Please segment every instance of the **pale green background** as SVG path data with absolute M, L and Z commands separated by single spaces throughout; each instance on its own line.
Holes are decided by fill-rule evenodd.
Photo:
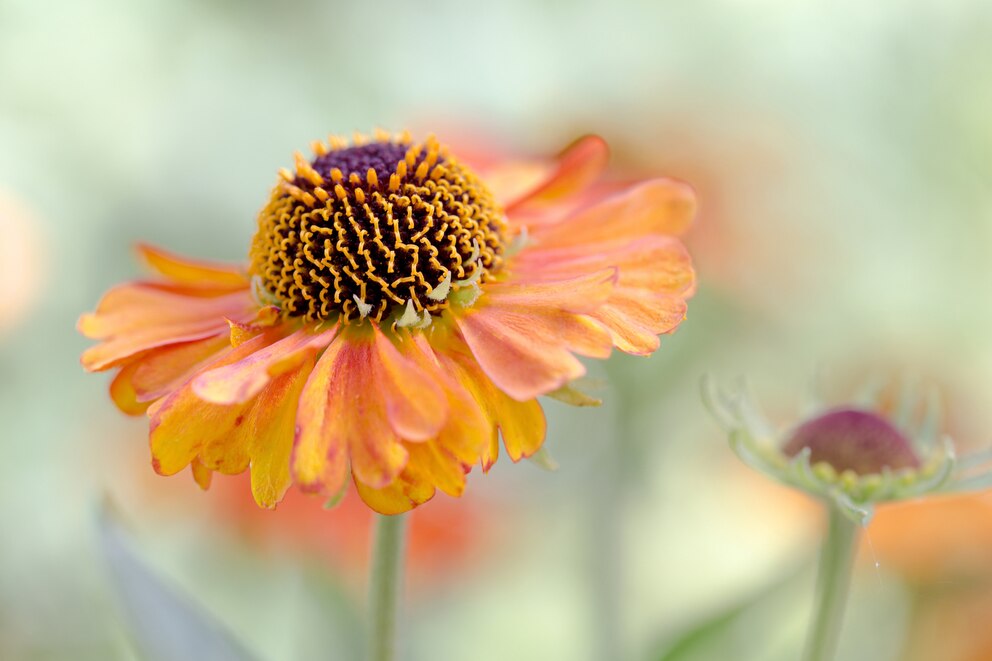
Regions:
M 109 285 L 137 275 L 129 248 L 138 239 L 209 258 L 241 259 L 276 170 L 317 136 L 374 127 L 479 128 L 527 153 L 553 152 L 581 133 L 598 132 L 612 142 L 616 167 L 687 178 L 702 196 L 699 223 L 687 240 L 702 277 L 686 323 L 652 360 L 618 358 L 592 373 L 610 381 L 603 409 L 573 411 L 552 402 L 549 447 L 562 467 L 556 474 L 506 462 L 469 483 L 479 502 L 496 502 L 500 542 L 455 574 L 433 577 L 408 601 L 402 648 L 408 660 L 599 659 L 612 637 L 630 659 L 652 659 L 689 628 L 808 567 L 819 521 L 783 512 L 778 495 L 741 471 L 697 399 L 699 376 L 748 374 L 779 421 L 788 422 L 814 369 L 850 375 L 867 365 L 908 370 L 954 386 L 951 406 L 971 444 L 987 440 L 992 344 L 992 7 L 980 0 L 888 3 L 750 1 L 601 3 L 556 1 L 450 2 L 0 1 L 0 188 L 35 213 L 41 293 L 27 317 L 0 339 L 0 418 L 4 424 L 0 472 L 0 657 L 6 659 L 116 659 L 133 655 L 98 543 L 96 513 L 104 493 L 120 494 L 151 468 L 133 446 L 145 444 L 144 422 L 120 417 L 105 395 L 106 376 L 84 375 L 77 358 L 88 343 L 74 332 L 75 320 Z M 261 557 L 198 509 L 177 511 L 167 503 L 129 522 L 152 567 L 211 611 L 262 659 L 353 658 L 355 632 L 334 585 L 362 580 L 315 576 L 314 564 L 294 556 Z M 897 659 L 907 610 L 902 586 L 885 568 L 859 573 L 843 659 Z M 813 578 L 806 572 L 738 632 L 731 649 L 743 659 L 793 659 L 799 647 Z

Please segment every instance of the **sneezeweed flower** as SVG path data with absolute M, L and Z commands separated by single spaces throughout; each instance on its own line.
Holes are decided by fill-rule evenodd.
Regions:
M 992 486 L 992 471 L 986 466 L 992 458 L 988 452 L 957 459 L 951 438 L 940 433 L 941 416 L 938 398 L 933 393 L 919 402 L 911 388 L 903 388 L 903 396 L 892 410 L 885 410 L 877 396 L 869 394 L 854 403 L 818 409 L 779 433 L 764 417 L 745 388 L 725 391 L 706 379 L 703 389 L 704 402 L 729 435 L 732 450 L 749 466 L 782 483 L 798 489 L 824 502 L 829 514 L 829 524 L 820 556 L 818 599 L 807 645 L 806 659 L 823 660 L 833 658 L 860 528 L 869 522 L 877 504 L 910 499 L 933 494 L 983 489 Z M 923 409 L 923 413 L 915 422 L 913 412 Z
M 858 402 L 820 408 L 780 433 L 767 421 L 746 389 L 742 387 L 734 391 L 722 390 L 707 379 L 704 384 L 704 399 L 709 409 L 728 433 L 732 449 L 748 465 L 782 483 L 829 502 L 859 524 L 867 524 L 877 504 L 914 498 L 931 494 L 974 490 L 992 486 L 992 475 L 982 468 L 992 456 L 982 453 L 958 459 L 952 439 L 940 431 L 941 412 L 938 398 L 933 392 L 918 402 L 908 387 L 892 413 L 883 409 L 880 399 L 869 393 Z M 914 423 L 911 413 L 923 408 L 922 418 Z
M 544 442 L 545 422 L 538 396 L 550 395 L 578 404 L 589 401 L 568 384 L 586 372 L 576 355 L 605 359 L 613 349 L 648 356 L 682 322 L 695 281 L 690 259 L 677 237 L 694 216 L 694 196 L 685 185 L 666 179 L 651 179 L 595 196 L 587 193 L 606 167 L 607 149 L 598 137 L 579 140 L 554 161 L 489 163 L 475 170 L 435 140 L 381 133 L 314 143 L 312 160 L 297 154 L 294 170 L 284 169 L 261 212 L 246 264 L 229 266 L 190 260 L 144 245 L 139 251 L 157 278 L 114 287 L 79 323 L 81 333 L 101 342 L 82 355 L 86 370 L 117 370 L 110 393 L 123 412 L 148 415 L 154 470 L 168 476 L 189 467 L 205 489 L 213 472 L 233 474 L 250 471 L 253 496 L 261 507 L 274 508 L 293 481 L 303 490 L 336 500 L 351 476 L 363 501 L 379 513 L 398 514 L 430 499 L 437 489 L 458 497 L 472 465 L 488 470 L 498 458 L 500 441 L 513 462 L 536 454 Z

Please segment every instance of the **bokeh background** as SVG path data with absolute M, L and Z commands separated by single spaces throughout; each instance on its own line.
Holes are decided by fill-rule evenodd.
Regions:
M 333 512 L 294 495 L 275 513 L 255 511 L 243 481 L 219 478 L 202 494 L 187 475 L 157 478 L 148 463 L 145 420 L 124 419 L 106 398 L 107 377 L 83 374 L 74 322 L 110 285 L 138 274 L 130 247 L 139 239 L 206 258 L 241 260 L 276 171 L 315 137 L 378 126 L 477 135 L 531 155 L 554 152 L 582 133 L 599 132 L 613 145 L 613 165 L 626 175 L 667 174 L 692 182 L 702 202 L 698 223 L 687 239 L 701 278 L 687 321 L 651 360 L 617 357 L 591 371 L 607 404 L 594 411 L 547 404 L 557 473 L 501 462 L 487 477 L 476 473 L 462 502 L 440 496 L 416 512 L 402 628 L 405 660 L 795 659 L 806 623 L 821 514 L 814 505 L 740 468 L 698 400 L 699 377 L 747 375 L 775 421 L 790 423 L 815 372 L 839 400 L 870 370 L 937 384 L 949 412 L 948 427 L 965 449 L 988 443 L 992 426 L 992 6 L 980 0 L 885 3 L 808 1 L 600 2 L 553 0 L 393 3 L 204 0 L 55 2 L 0 0 L 0 539 L 0 659 L 142 659 L 142 621 L 172 621 L 171 600 L 134 599 L 134 591 L 164 589 L 221 628 L 258 659 L 360 658 L 368 519 L 353 497 Z M 839 658 L 977 661 L 992 657 L 992 498 L 980 496 L 884 508 L 867 533 Z M 109 537 L 123 537 L 145 575 L 136 579 Z

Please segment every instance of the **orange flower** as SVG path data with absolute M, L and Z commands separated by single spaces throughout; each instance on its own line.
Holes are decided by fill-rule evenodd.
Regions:
M 279 504 L 279 516 L 266 516 L 267 512 L 256 507 L 246 492 L 246 481 L 239 476 L 215 480 L 211 487 L 214 496 L 209 516 L 262 552 L 285 553 L 287 549 L 300 556 L 317 558 L 332 565 L 342 579 L 364 576 L 368 566 L 372 527 L 374 522 L 373 512 L 359 499 L 346 498 L 333 510 L 325 510 L 317 500 L 290 490 Z M 470 493 L 460 500 L 437 500 L 431 507 L 418 509 L 411 518 L 406 546 L 407 575 L 413 582 L 429 584 L 443 574 L 451 575 L 453 569 L 470 566 L 479 561 L 485 551 L 498 548 L 503 532 L 491 524 L 492 518 L 481 515 L 494 509 L 496 504 L 473 499 Z
M 189 467 L 203 488 L 215 471 L 233 475 L 250 469 L 253 495 L 261 507 L 274 508 L 291 484 L 332 499 L 342 494 L 350 473 L 363 500 L 378 513 L 400 513 L 430 499 L 437 489 L 458 497 L 473 464 L 488 470 L 497 459 L 499 437 L 513 462 L 536 453 L 543 443 L 546 423 L 537 396 L 557 394 L 567 400 L 581 400 L 567 385 L 586 371 L 575 354 L 603 359 L 615 348 L 643 356 L 658 348 L 658 335 L 676 330 L 695 282 L 689 257 L 676 236 L 687 228 L 694 213 L 694 198 L 686 185 L 663 179 L 644 181 L 598 197 L 585 192 L 606 167 L 607 148 L 599 138 L 580 139 L 553 162 L 490 164 L 476 172 L 432 138 L 416 144 L 409 135 L 377 134 L 314 144 L 311 162 L 297 153 L 295 171 L 284 170 L 259 218 L 247 269 L 190 261 L 144 245 L 140 252 L 159 280 L 121 285 L 107 293 L 94 312 L 79 319 L 80 332 L 101 342 L 81 358 L 87 370 L 118 369 L 110 393 L 122 411 L 150 415 L 153 467 L 167 476 Z

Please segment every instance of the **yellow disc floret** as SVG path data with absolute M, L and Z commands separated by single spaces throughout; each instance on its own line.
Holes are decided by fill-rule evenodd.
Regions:
M 501 267 L 506 225 L 503 213 L 479 178 L 434 139 L 414 144 L 406 134 L 398 136 L 378 132 L 373 140 L 357 135 L 352 143 L 336 137 L 314 144 L 315 159 L 308 161 L 297 153 L 295 172 L 284 170 L 259 218 L 250 253 L 250 270 L 260 294 L 280 307 L 284 315 L 313 321 L 339 318 L 346 322 L 368 318 L 381 322 L 392 314 L 404 324 L 427 323 L 447 306 L 450 293 L 464 287 L 476 287 Z

